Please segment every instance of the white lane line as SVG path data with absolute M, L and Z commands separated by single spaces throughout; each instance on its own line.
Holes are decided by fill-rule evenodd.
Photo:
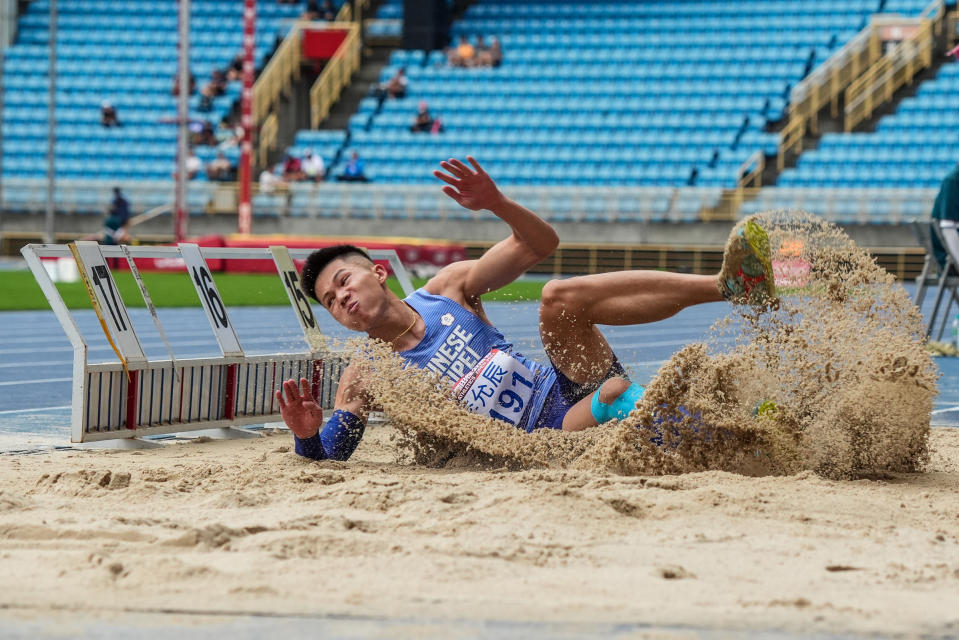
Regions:
M 240 336 L 241 344 L 261 344 L 281 346 L 287 342 L 303 342 L 302 334 L 278 337 L 274 332 L 260 336 Z M 72 349 L 68 341 L 61 346 L 56 347 L 0 349 L 0 355 L 14 354 L 68 351 Z M 216 350 L 216 343 L 214 337 L 211 333 L 209 339 L 177 341 L 171 342 L 174 349 L 211 346 Z M 157 339 L 146 339 L 140 341 L 143 348 L 162 347 L 162 343 Z M 89 346 L 90 350 L 111 350 L 108 344 L 102 344 L 98 339 L 97 343 Z
M 36 413 L 62 410 L 71 408 L 71 405 L 63 405 L 57 406 L 23 409 L 7 410 L 0 410 L 0 415 L 6 415 L 30 413 Z
M 953 406 L 931 411 L 931 414 L 934 415 L 959 410 L 959 405 L 955 405 Z
M 0 340 L 0 348 L 10 344 L 34 344 L 65 343 L 69 345 L 69 341 L 61 329 L 57 327 L 57 335 L 37 335 L 42 329 L 33 330 L 27 334 L 6 333 Z M 197 332 L 191 328 L 177 331 L 168 331 L 167 336 L 171 338 L 176 337 L 194 337 Z M 99 335 L 101 328 L 97 327 L 81 327 L 81 331 L 86 335 L 93 334 Z M 138 332 L 141 339 L 156 336 L 155 330 L 151 329 Z
M 20 380 L 16 381 L 0 382 L 0 386 L 10 386 L 45 383 L 58 382 L 72 381 L 72 377 L 65 377 L 61 378 L 54 378 L 30 380 Z
M 27 366 L 31 367 L 54 366 L 72 365 L 72 360 L 66 360 L 64 361 L 47 361 L 43 362 L 29 361 L 6 363 L 0 363 L 0 368 L 14 368 L 16 367 L 21 368 Z

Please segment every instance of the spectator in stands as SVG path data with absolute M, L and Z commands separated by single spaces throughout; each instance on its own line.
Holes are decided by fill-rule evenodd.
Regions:
M 175 96 L 179 96 L 179 72 L 174 77 L 171 91 L 171 95 Z M 192 95 L 196 90 L 196 82 L 195 75 L 190 71 L 189 78 L 189 94 Z
M 390 79 L 385 82 L 375 85 L 370 93 L 371 97 L 378 98 L 380 105 L 388 98 L 395 99 L 400 99 L 405 97 L 408 85 L 408 80 L 405 67 L 401 67 Z
M 228 66 L 226 73 L 228 81 L 236 81 L 242 79 L 242 75 L 245 58 L 245 54 L 241 50 L 232 60 Z
M 408 86 L 408 80 L 405 67 L 401 67 L 385 85 L 385 91 L 387 96 L 392 99 L 400 99 L 405 97 Z
M 203 167 L 202 161 L 197 157 L 192 147 L 189 149 L 189 155 L 185 164 L 187 179 L 192 180 L 199 174 Z
M 222 151 L 218 153 L 216 158 L 207 165 L 206 170 L 208 179 L 212 181 L 229 181 L 232 177 L 233 171 L 233 167 Z
M 302 162 L 302 168 L 307 180 L 315 182 L 321 182 L 325 176 L 325 164 L 321 156 L 313 153 L 312 149 L 306 149 L 304 155 Z
M 212 111 L 214 106 L 214 97 L 215 97 L 213 88 L 208 84 L 201 89 L 199 102 L 197 106 L 197 111 L 208 113 Z
M 297 157 L 290 154 L 287 154 L 284 159 L 283 170 L 283 178 L 287 181 L 301 181 L 306 179 L 306 175 L 303 169 L 301 160 Z
M 214 69 L 211 73 L 211 79 L 205 86 L 213 96 L 221 96 L 225 94 L 227 83 L 227 77 L 225 72 L 220 69 Z
M 243 135 L 243 128 L 238 123 L 235 127 L 231 122 L 228 116 L 221 119 L 215 134 L 217 142 L 217 146 L 222 149 L 238 145 L 242 141 Z
M 259 191 L 262 193 L 274 193 L 277 189 L 286 188 L 288 184 L 279 173 L 279 166 L 268 167 L 261 172 L 259 180 Z
M 501 44 L 499 40 L 495 35 L 491 39 L 491 43 L 488 52 L 489 59 L 491 67 L 495 68 L 501 65 L 503 57 Z
M 118 127 L 122 126 L 118 119 L 116 108 L 108 101 L 103 101 L 101 104 L 101 125 L 106 128 L 113 127 Z
M 211 122 L 205 120 L 203 121 L 195 121 L 190 124 L 191 138 L 192 145 L 203 146 L 216 146 L 218 142 L 215 131 Z
M 308 0 L 304 12 L 300 15 L 300 19 L 303 20 L 316 21 L 321 19 L 321 14 L 320 9 L 316 0 Z
M 409 130 L 414 133 L 422 132 L 431 133 L 438 133 L 442 130 L 442 126 L 441 122 L 430 114 L 428 106 L 424 100 L 418 103 L 418 111 Z
M 950 220 L 959 222 L 959 165 L 956 165 L 944 178 L 937 196 L 931 213 L 932 223 L 937 226 L 940 220 Z M 935 258 L 940 268 L 946 264 L 947 258 L 946 250 L 939 240 L 935 228 L 931 234 Z
M 453 48 L 447 50 L 447 58 L 450 65 L 460 67 L 466 67 L 473 66 L 476 52 L 473 46 L 466 37 L 461 35 L 457 47 Z
M 491 61 L 489 55 L 489 48 L 486 43 L 484 38 L 482 35 L 478 35 L 476 39 L 474 61 L 474 66 L 481 67 L 486 67 L 491 66 Z
M 350 156 L 350 159 L 344 168 L 344 172 L 336 178 L 338 181 L 357 182 L 367 182 L 370 180 L 365 176 L 364 169 L 364 163 L 359 157 L 358 151 L 353 150 Z
M 324 1 L 320 9 L 320 15 L 323 20 L 328 21 L 335 21 L 337 16 L 337 11 L 333 4 L 332 0 L 324 0 Z
M 84 237 L 83 240 L 94 240 L 106 245 L 115 245 L 127 243 L 130 237 L 128 231 L 130 215 L 129 203 L 123 195 L 119 187 L 114 187 L 113 191 L 114 195 L 104 223 L 104 227 L 101 232 Z

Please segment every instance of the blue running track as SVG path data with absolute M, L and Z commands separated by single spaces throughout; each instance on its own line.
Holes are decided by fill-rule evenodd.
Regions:
M 3 312 L 0 319 L 0 451 L 69 445 L 69 429 L 73 350 L 52 311 L 34 312 Z M 711 324 L 728 310 L 723 302 L 693 307 L 664 322 L 628 327 L 608 327 L 603 330 L 622 362 L 627 366 L 636 381 L 643 383 L 653 376 L 664 361 L 684 345 L 705 338 Z M 242 346 L 249 354 L 305 351 L 305 345 L 291 307 L 248 307 L 229 310 Z M 199 307 L 183 309 L 159 309 L 160 320 L 178 358 L 220 355 L 212 333 Z M 520 351 L 540 361 L 546 361 L 537 330 L 537 303 L 486 303 L 491 320 L 515 343 Z M 959 358 L 937 358 L 942 374 L 933 423 L 937 425 L 959 425 Z M 90 362 L 109 361 L 115 358 L 91 310 L 73 314 L 83 334 L 88 338 Z M 133 309 L 129 312 L 149 358 L 165 359 L 169 356 L 146 310 Z M 333 322 L 321 309 L 317 314 L 325 334 L 345 338 L 352 334 Z M 928 312 L 931 305 L 928 295 L 923 310 Z

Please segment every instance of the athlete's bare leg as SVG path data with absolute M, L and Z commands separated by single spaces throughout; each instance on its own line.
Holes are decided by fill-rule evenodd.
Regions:
M 692 305 L 723 300 L 715 275 L 698 275 L 651 271 L 624 271 L 551 281 L 544 287 L 540 312 L 540 333 L 547 353 L 555 365 L 574 382 L 589 382 L 604 378 L 612 363 L 612 349 L 596 325 L 629 325 L 653 322 L 667 318 Z
M 765 305 L 774 303 L 776 298 L 768 235 L 757 216 L 751 216 L 739 222 L 730 233 L 724 252 L 722 269 L 718 275 L 698 275 L 651 271 L 625 271 L 551 281 L 544 287 L 540 312 L 540 333 L 547 353 L 555 365 L 573 382 L 586 383 L 602 380 L 608 373 L 613 361 L 613 351 L 596 325 L 629 325 L 653 322 L 667 318 L 692 305 L 728 299 L 732 302 Z

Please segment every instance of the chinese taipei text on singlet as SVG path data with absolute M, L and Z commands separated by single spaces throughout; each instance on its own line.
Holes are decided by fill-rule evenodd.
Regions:
M 483 321 L 476 314 L 450 299 L 418 289 L 405 300 L 425 321 L 425 336 L 415 348 L 398 353 L 408 362 L 441 375 L 454 383 L 454 397 L 469 406 L 473 412 L 507 422 L 530 432 L 536 424 L 544 403 L 557 377 L 552 366 L 544 366 L 517 353 L 499 330 Z

